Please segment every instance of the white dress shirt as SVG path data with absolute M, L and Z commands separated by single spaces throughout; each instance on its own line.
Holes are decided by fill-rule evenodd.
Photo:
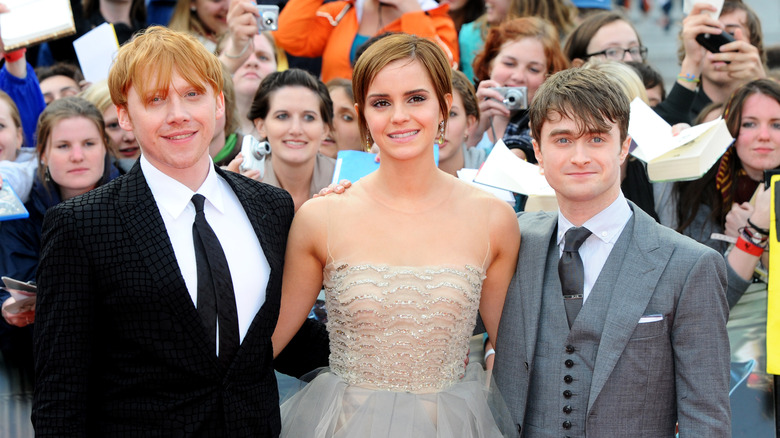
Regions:
M 140 159 L 141 169 L 154 197 L 168 233 L 181 272 L 193 303 L 197 308 L 197 270 L 192 230 L 196 211 L 190 199 L 196 193 L 203 195 L 206 199 L 204 210 L 207 221 L 217 235 L 226 257 L 230 271 L 237 305 L 240 341 L 242 342 L 255 316 L 265 301 L 267 284 L 270 274 L 270 267 L 250 222 L 239 200 L 226 181 L 216 173 L 213 166 L 209 166 L 209 172 L 203 184 L 194 192 L 176 180 L 166 175 L 156 168 L 142 155 Z
M 593 233 L 585 241 L 579 249 L 579 253 L 583 262 L 584 274 L 583 303 L 586 301 L 609 255 L 620 235 L 633 213 L 621 191 L 616 200 L 605 209 L 594 216 L 582 225 Z M 559 211 L 558 217 L 557 240 L 559 248 L 559 256 L 563 254 L 564 243 L 564 237 L 567 230 L 575 226 Z

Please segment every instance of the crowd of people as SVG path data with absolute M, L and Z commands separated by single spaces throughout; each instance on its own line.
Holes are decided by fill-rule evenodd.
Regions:
M 32 423 L 38 436 L 514 437 L 583 436 L 730 436 L 732 419 L 729 397 L 732 364 L 750 363 L 751 388 L 768 389 L 766 338 L 771 190 L 764 188 L 764 172 L 780 168 L 780 67 L 769 64 L 780 47 L 764 47 L 760 18 L 746 1 L 726 0 L 718 18 L 708 3 L 696 3 L 681 23 L 678 78 L 667 91 L 634 24 L 609 0 L 288 0 L 269 30 L 254 0 L 70 1 L 77 34 L 5 53 L 0 76 L 0 176 L 24 203 L 30 217 L 0 222 L 0 275 L 38 284 L 36 308 L 17 312 L 11 292 L 1 288 L 0 348 L 4 364 L 29 370 L 35 384 Z M 735 142 L 698 180 L 650 182 L 645 163 L 631 156 L 630 101 L 641 99 L 677 131 L 722 116 Z M 499 141 L 520 158 L 538 166 L 557 196 L 558 212 L 526 212 L 522 193 L 511 204 L 458 179 L 458 170 L 479 168 Z M 113 24 L 121 46 L 106 80 L 86 84 L 76 62 L 72 41 L 105 21 Z M 357 181 L 331 185 L 340 150 L 378 151 L 379 170 Z M 258 167 L 246 166 L 242 146 L 250 139 L 270 150 Z M 280 401 L 274 370 L 300 379 L 300 390 Z M 702 47 L 696 36 L 726 32 L 735 37 L 715 54 Z M 467 361 L 471 336 L 484 333 L 484 361 Z M 327 318 L 313 318 L 313 306 L 324 297 Z

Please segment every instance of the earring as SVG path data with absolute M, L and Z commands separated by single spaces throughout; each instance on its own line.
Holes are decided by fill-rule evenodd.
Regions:
M 439 137 L 437 141 L 438 144 L 441 145 L 444 143 L 445 138 L 444 129 L 445 131 L 445 126 L 444 121 L 441 121 L 439 125 Z
M 365 151 L 367 152 L 371 152 L 371 150 L 373 143 L 370 132 L 367 132 L 366 137 L 366 144 Z
M 51 181 L 51 176 L 50 171 L 48 166 L 46 166 L 44 174 L 44 180 L 47 182 Z
M 192 10 L 190 11 L 194 13 L 198 10 L 197 9 L 195 5 L 191 5 L 190 10 Z

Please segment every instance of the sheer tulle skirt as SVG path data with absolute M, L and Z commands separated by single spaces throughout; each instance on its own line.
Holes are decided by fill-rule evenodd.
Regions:
M 282 437 L 343 438 L 357 438 L 476 437 L 484 438 L 516 436 L 510 414 L 502 398 L 480 365 L 473 364 L 467 368 L 466 377 L 440 392 L 420 394 L 369 389 L 348 384 L 338 376 L 327 369 L 320 370 L 317 377 L 281 405 Z

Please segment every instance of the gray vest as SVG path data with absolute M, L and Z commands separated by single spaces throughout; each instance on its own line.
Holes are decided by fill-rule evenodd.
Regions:
M 547 256 L 541 308 L 541 315 L 534 359 L 534 368 L 530 377 L 527 409 L 523 429 L 525 437 L 584 437 L 586 417 L 593 370 L 613 289 L 630 242 L 634 220 L 632 216 L 617 241 L 587 299 L 570 330 L 568 326 L 557 268 L 559 257 L 559 251 L 555 241 L 557 233 L 553 233 Z

